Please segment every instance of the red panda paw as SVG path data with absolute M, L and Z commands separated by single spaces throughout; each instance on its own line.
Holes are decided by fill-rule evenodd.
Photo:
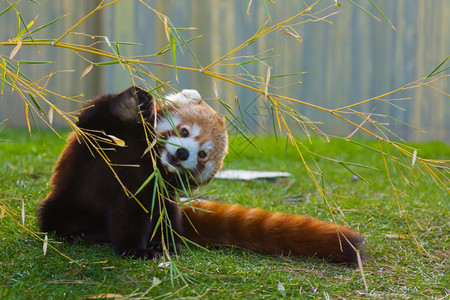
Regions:
M 142 115 L 143 119 L 147 122 L 150 122 L 152 113 L 152 106 L 153 98 L 151 94 L 150 94 L 146 91 L 138 87 L 136 87 L 136 89 L 134 93 L 134 97 L 138 100 L 138 113 Z
M 166 243 L 167 250 L 172 254 L 175 253 L 180 253 L 180 244 L 177 242 L 173 243 L 172 241 L 168 243 Z M 161 242 L 153 242 L 153 241 L 149 243 L 149 249 L 152 249 L 159 253 L 163 253 L 164 250 L 162 245 Z
M 138 259 L 149 260 L 159 259 L 162 257 L 162 253 L 157 251 L 157 250 L 151 248 L 148 248 L 144 249 L 136 249 L 124 250 L 122 253 L 118 254 L 122 257 L 130 257 L 134 259 Z

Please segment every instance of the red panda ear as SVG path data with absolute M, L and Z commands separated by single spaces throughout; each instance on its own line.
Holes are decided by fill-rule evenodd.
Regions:
M 123 121 L 131 121 L 138 120 L 138 115 L 139 111 L 147 112 L 148 116 L 150 113 L 150 108 L 152 104 L 153 100 L 152 95 L 138 86 L 131 86 L 131 87 L 118 94 L 109 96 L 112 98 L 110 103 L 110 107 L 111 113 L 119 117 Z
M 183 89 L 182 91 L 176 94 L 170 94 L 165 96 L 166 99 L 171 102 L 181 105 L 194 102 L 201 103 L 201 97 L 198 91 L 193 89 Z
M 219 121 L 223 127 L 224 126 L 226 125 L 226 118 L 218 113 L 217 114 L 217 118 L 218 117 Z

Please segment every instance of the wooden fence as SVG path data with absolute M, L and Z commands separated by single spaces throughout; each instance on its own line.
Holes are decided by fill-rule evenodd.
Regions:
M 379 22 L 360 9 L 344 0 L 341 8 L 326 9 L 320 16 L 324 16 L 334 11 L 340 12 L 326 19 L 333 23 L 321 21 L 304 23 L 293 27 L 300 38 L 296 38 L 280 29 L 254 42 L 234 56 L 251 56 L 271 48 L 260 57 L 274 55 L 267 63 L 271 65 L 272 82 L 282 87 L 301 80 L 301 85 L 287 88 L 281 92 L 289 96 L 330 109 L 340 107 L 389 92 L 426 76 L 450 54 L 450 0 L 382 0 L 374 1 L 398 30 L 393 29 L 367 0 L 354 1 L 371 13 L 378 16 Z M 167 15 L 176 27 L 194 27 L 198 29 L 182 32 L 187 39 L 203 35 L 190 43 L 198 62 L 186 50 L 177 52 L 177 65 L 198 68 L 209 64 L 252 36 L 270 16 L 268 27 L 303 10 L 310 0 L 300 1 L 253 1 L 248 11 L 243 0 L 188 0 L 156 1 L 144 0 L 148 5 Z M 381 101 L 374 101 L 357 108 L 364 111 L 389 116 L 399 121 L 377 117 L 403 138 L 411 140 L 438 139 L 450 142 L 449 78 L 431 84 L 401 91 L 384 99 L 410 99 L 395 102 L 398 107 Z M 16 59 L 54 61 L 49 65 L 24 65 L 21 70 L 35 81 L 52 70 L 58 71 L 48 84 L 49 89 L 67 95 L 85 94 L 80 99 L 103 93 L 120 91 L 131 84 L 128 72 L 118 65 L 96 67 L 80 80 L 80 75 L 89 64 L 88 60 L 96 62 L 101 59 L 62 49 L 28 46 L 21 49 Z M 128 57 L 156 53 L 168 44 L 163 23 L 150 9 L 137 0 L 123 0 L 91 16 L 75 32 L 108 37 L 110 41 L 137 42 L 141 45 L 121 45 L 121 54 Z M 69 15 L 41 32 L 33 38 L 56 38 L 99 4 L 97 0 L 68 1 L 40 0 L 40 6 L 30 1 L 22 1 L 16 7 L 27 21 L 39 14 L 38 23 L 43 24 L 65 14 Z M 215 80 L 220 97 L 234 107 L 234 93 L 239 100 L 243 114 L 251 133 L 270 132 L 272 125 L 266 116 L 270 116 L 270 110 L 262 98 L 252 91 Z M 152 66 L 150 70 L 163 81 L 170 81 L 177 88 L 197 88 L 205 98 L 214 98 L 213 79 L 197 72 L 178 72 L 178 83 L 173 69 Z M 4 94 L 0 99 L 0 122 L 10 116 L 6 126 L 26 126 L 23 102 L 6 88 Z M 326 132 L 343 135 L 350 133 L 354 128 L 329 114 L 300 104 L 294 108 L 314 121 L 323 121 L 322 129 Z M 0 17 L 0 44 L 16 35 L 16 13 L 12 10 Z M 266 77 L 267 65 L 260 63 L 247 66 L 250 72 Z M 148 60 L 172 64 L 172 55 L 169 51 L 163 55 L 149 57 Z M 54 99 L 64 110 L 72 111 L 79 107 L 77 103 Z M 333 4 L 332 0 L 321 0 L 312 12 L 316 12 Z M 231 73 L 244 72 L 232 66 L 222 66 L 215 70 Z M 86 40 L 86 35 L 71 35 L 66 38 L 70 41 Z M 290 78 L 275 78 L 278 74 L 305 72 Z M 0 47 L 0 54 L 8 57 L 13 47 Z M 400 123 L 409 123 L 426 131 L 426 135 Z M 0 12 L 7 6 L 7 2 L 1 1 Z M 304 16 L 299 21 L 315 18 Z M 55 120 L 57 125 L 64 125 L 60 120 Z

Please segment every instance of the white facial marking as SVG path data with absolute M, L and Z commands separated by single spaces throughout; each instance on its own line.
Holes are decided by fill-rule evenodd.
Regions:
M 199 136 L 201 134 L 201 130 L 200 126 L 199 126 L 196 124 L 194 124 L 190 133 L 191 136 L 194 137 Z
M 167 151 L 163 151 L 161 154 L 161 161 L 164 166 L 168 168 L 168 171 L 172 173 L 176 172 L 176 168 L 170 164 L 168 157 L 168 153 Z
M 165 118 L 163 118 L 157 122 L 156 131 L 160 133 L 173 130 L 173 126 L 177 126 L 182 122 L 176 117 L 172 116 L 171 118 L 171 122 L 169 119 Z
M 201 147 L 202 150 L 212 150 L 214 149 L 214 145 L 212 141 L 208 141 L 204 143 Z
M 214 145 L 213 141 L 207 141 L 201 145 L 196 139 L 205 133 L 199 125 L 194 123 L 190 126 L 183 124 L 179 118 L 172 116 L 171 120 L 167 117 L 158 121 L 156 128 L 157 132 L 162 133 L 176 131 L 173 127 L 177 127 L 180 135 L 174 134 L 165 134 L 165 138 L 168 143 L 163 143 L 161 150 L 160 158 L 161 162 L 168 172 L 174 173 L 179 172 L 190 172 L 192 177 L 201 185 L 211 180 L 215 173 L 221 162 L 209 161 L 209 153 L 214 150 Z M 170 101 L 179 104 L 181 108 L 184 104 L 192 102 L 201 102 L 201 97 L 197 90 L 188 90 L 186 89 L 176 94 L 170 94 L 164 97 Z M 190 156 L 183 154 L 177 149 L 182 148 L 188 150 Z M 182 138 L 181 132 L 187 136 Z M 189 132 L 188 136 L 184 130 L 185 129 Z M 203 150 L 205 153 L 198 153 Z
M 209 161 L 205 164 L 205 168 L 203 171 L 198 177 L 198 182 L 201 184 L 211 179 L 214 174 L 215 168 L 215 164 L 213 161 Z
M 181 129 L 178 129 L 178 134 L 182 135 L 181 134 L 181 131 L 183 128 L 187 130 L 189 133 L 190 136 L 191 132 L 191 127 L 187 125 L 184 125 L 179 128 Z
M 184 169 L 191 170 L 195 169 L 197 166 L 197 154 L 199 150 L 199 145 L 197 141 L 190 137 L 184 138 L 180 138 L 177 136 L 172 136 L 167 139 L 168 143 L 164 144 L 166 149 L 169 154 L 176 157 L 176 152 L 180 147 L 186 148 L 189 152 L 189 156 L 185 161 L 179 160 L 179 163 Z

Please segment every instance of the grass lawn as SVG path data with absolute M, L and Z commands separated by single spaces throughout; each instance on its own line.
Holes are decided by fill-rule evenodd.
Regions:
M 236 249 L 202 249 L 183 247 L 181 255 L 173 260 L 173 267 L 161 265 L 161 261 L 143 261 L 116 257 L 109 246 L 84 244 L 64 245 L 50 237 L 51 243 L 57 250 L 76 261 L 71 261 L 50 248 L 43 254 L 43 243 L 28 231 L 38 233 L 36 213 L 37 205 L 49 191 L 48 183 L 52 168 L 65 143 L 66 131 L 62 140 L 50 132 L 43 132 L 42 139 L 35 131 L 31 138 L 26 130 L 0 129 L 0 206 L 2 210 L 0 225 L 0 299 L 33 298 L 37 299 L 86 298 L 97 296 L 140 298 L 185 298 L 194 297 L 214 299 L 237 298 L 300 298 L 304 299 L 369 298 L 441 298 L 450 295 L 449 248 L 449 194 L 445 189 L 436 185 L 431 177 L 425 176 L 418 170 L 396 169 L 388 162 L 392 182 L 400 189 L 399 196 L 408 218 L 408 222 L 400 211 L 394 192 L 387 177 L 382 155 L 356 144 L 338 140 L 326 144 L 315 138 L 312 145 L 303 140 L 310 150 L 333 159 L 367 165 L 377 169 L 351 166 L 368 184 L 337 163 L 316 156 L 316 161 L 325 176 L 318 183 L 331 192 L 327 204 L 317 191 L 294 148 L 285 149 L 285 138 L 256 138 L 255 143 L 262 150 L 263 155 L 237 137 L 232 137 L 229 155 L 224 168 L 281 171 L 291 172 L 294 177 L 272 181 L 256 181 L 248 182 L 216 180 L 198 193 L 207 193 L 209 199 L 278 211 L 311 215 L 324 220 L 332 220 L 331 210 L 338 223 L 346 223 L 364 236 L 367 258 L 364 268 L 368 289 L 366 294 L 361 274 L 357 266 L 331 264 L 315 258 L 285 258 L 268 256 Z M 439 142 L 416 145 L 419 156 L 437 159 L 450 159 L 450 147 Z M 408 223 L 420 245 L 429 255 L 421 256 L 416 243 L 409 236 Z M 307 165 L 315 170 L 315 163 L 304 150 Z M 359 141 L 366 145 L 378 149 L 377 142 Z M 448 165 L 441 168 L 441 172 L 449 176 Z M 24 228 L 22 224 L 22 206 L 24 210 Z

